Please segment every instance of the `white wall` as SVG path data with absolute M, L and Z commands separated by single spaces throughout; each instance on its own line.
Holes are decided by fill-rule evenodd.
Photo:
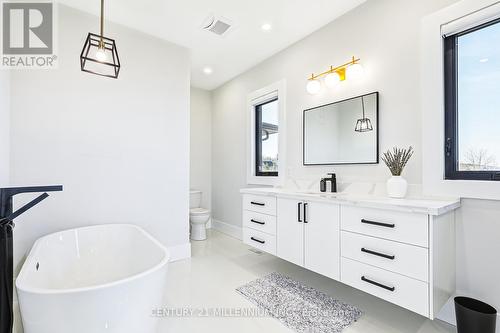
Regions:
M 0 70 L 0 188 L 9 184 L 9 174 L 10 152 L 10 76 L 10 72 L 5 70 Z
M 380 91 L 380 146 L 383 151 L 395 145 L 402 146 L 413 145 L 417 152 L 404 173 L 410 183 L 421 184 L 421 138 L 419 46 L 420 21 L 422 17 L 454 1 L 448 0 L 403 1 L 399 0 L 378 0 L 365 3 L 299 42 L 214 91 L 213 96 L 213 181 L 212 202 L 214 219 L 237 226 L 241 226 L 241 204 L 238 190 L 245 186 L 246 151 L 245 146 L 245 102 L 247 94 L 283 78 L 287 81 L 287 144 L 288 174 L 295 179 L 319 180 L 322 174 L 335 171 L 340 182 L 368 181 L 383 182 L 391 175 L 385 165 L 314 167 L 302 167 L 302 111 L 308 108 L 376 91 Z M 360 57 L 366 72 L 364 80 L 357 82 L 344 81 L 336 90 L 324 90 L 319 95 L 311 96 L 305 91 L 306 79 L 313 72 L 323 71 L 330 66 L 344 63 L 354 55 Z
M 202 207 L 211 209 L 211 157 L 212 147 L 211 128 L 212 124 L 211 117 L 211 106 L 212 100 L 210 92 L 201 89 L 191 88 L 191 92 L 190 145 L 190 188 L 203 191 L 202 198 Z
M 79 57 L 87 33 L 98 28 L 98 18 L 60 5 L 59 10 L 59 68 L 55 70 L 19 71 L 12 73 L 11 100 L 11 182 L 18 184 L 64 184 L 64 192 L 55 194 L 17 220 L 15 232 L 15 248 L 16 264 L 29 249 L 36 238 L 55 231 L 87 225 L 110 223 L 131 223 L 141 226 L 166 245 L 173 248 L 175 257 L 180 250 L 189 251 L 188 220 L 189 158 L 189 52 L 183 48 L 118 25 L 106 24 L 106 34 L 116 39 L 122 66 L 120 77 L 116 80 L 80 72 Z
M 462 202 L 462 207 L 457 215 L 457 292 L 476 297 L 489 303 L 494 306 L 500 312 L 500 266 L 498 266 L 500 250 L 500 201 L 465 199 Z M 500 333 L 500 327 L 496 330 Z
M 245 101 L 248 93 L 283 78 L 287 79 L 288 161 L 289 172 L 294 178 L 318 179 L 323 172 L 336 171 L 341 182 L 359 181 L 383 182 L 390 176 L 385 166 L 356 166 L 302 167 L 302 110 L 315 106 L 374 91 L 380 91 L 380 144 L 382 150 L 394 146 L 414 145 L 416 153 L 404 174 L 412 184 L 422 184 L 422 161 L 421 144 L 423 130 L 427 124 L 422 124 L 420 101 L 420 77 L 429 73 L 420 73 L 419 40 L 421 18 L 455 1 L 451 0 L 428 0 L 422 1 L 378 0 L 368 2 L 352 11 L 315 33 L 214 91 L 213 98 L 213 214 L 215 219 L 236 227 L 241 226 L 241 203 L 239 189 L 247 186 L 245 182 Z M 500 269 L 497 264 L 500 251 L 500 201 L 486 201 L 463 199 L 463 206 L 457 216 L 457 287 L 458 291 L 486 301 L 500 309 Z M 366 70 L 365 80 L 358 83 L 344 82 L 337 91 L 328 91 L 316 96 L 309 96 L 305 91 L 306 78 L 313 71 L 318 72 L 332 65 L 341 64 L 353 55 L 359 56 Z

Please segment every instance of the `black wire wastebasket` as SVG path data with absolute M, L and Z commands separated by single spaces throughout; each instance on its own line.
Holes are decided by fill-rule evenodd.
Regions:
M 467 297 L 455 297 L 455 306 L 457 325 L 457 333 L 495 333 L 496 329 L 497 313 L 496 309 L 489 305 L 478 300 Z

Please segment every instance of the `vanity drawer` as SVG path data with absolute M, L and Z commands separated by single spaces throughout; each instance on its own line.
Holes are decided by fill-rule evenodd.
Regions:
M 346 284 L 393 303 L 427 317 L 429 316 L 429 305 L 428 296 L 429 292 L 427 283 L 420 281 L 352 260 L 346 258 L 342 258 L 341 263 L 341 281 Z
M 272 235 L 276 235 L 276 216 L 268 215 L 260 213 L 244 210 L 243 213 L 243 226 L 246 227 L 267 233 Z
M 276 198 L 271 196 L 262 196 L 247 194 L 243 195 L 243 209 L 246 210 L 260 213 L 270 215 L 276 215 Z
M 428 247 L 428 216 L 425 214 L 400 212 L 394 211 L 348 206 L 343 206 L 341 210 L 341 226 L 342 230 L 350 231 L 363 234 L 415 245 L 424 247 Z
M 269 253 L 276 256 L 276 236 L 272 235 L 259 231 L 245 227 L 243 229 L 243 241 L 244 243 L 262 251 Z
M 341 250 L 342 256 L 348 258 L 397 273 L 399 273 L 428 283 L 428 249 L 420 247 L 396 242 L 372 237 L 344 231 L 341 232 Z

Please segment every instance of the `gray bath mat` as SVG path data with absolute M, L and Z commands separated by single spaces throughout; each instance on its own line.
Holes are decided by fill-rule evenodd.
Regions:
M 362 313 L 359 309 L 351 305 L 343 303 L 313 288 L 308 287 L 297 281 L 285 275 L 275 272 L 235 289 L 241 294 L 262 309 L 268 314 L 276 318 L 289 328 L 301 333 L 340 333 L 345 328 L 354 322 L 358 320 Z

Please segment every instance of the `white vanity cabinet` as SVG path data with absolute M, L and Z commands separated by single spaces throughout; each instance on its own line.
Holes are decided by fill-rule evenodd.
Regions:
M 455 291 L 455 209 L 460 208 L 460 200 L 402 199 L 377 198 L 368 196 L 358 197 L 350 195 L 308 194 L 276 189 L 244 189 L 243 194 L 243 239 L 246 244 L 393 303 L 429 318 L 433 319 Z
M 341 280 L 344 283 L 397 304 L 427 317 L 429 316 L 429 239 L 428 235 L 429 227 L 429 216 L 425 214 L 399 212 L 388 210 L 345 206 L 341 214 L 341 237 L 342 241 Z
M 243 241 L 247 244 L 257 249 L 271 254 L 276 255 L 276 197 L 268 196 L 245 195 L 243 198 L 243 213 L 242 217 L 243 221 Z
M 276 239 L 277 249 L 277 256 L 281 258 L 331 278 L 336 279 L 340 279 L 340 238 L 339 205 L 335 204 L 304 201 L 300 200 L 277 198 L 277 235 Z
M 286 199 L 277 199 L 277 213 L 279 217 L 277 220 L 277 234 L 280 234 L 279 239 L 277 236 L 277 256 L 288 261 L 300 266 L 304 266 L 304 226 L 302 210 L 304 204 L 302 200 Z

